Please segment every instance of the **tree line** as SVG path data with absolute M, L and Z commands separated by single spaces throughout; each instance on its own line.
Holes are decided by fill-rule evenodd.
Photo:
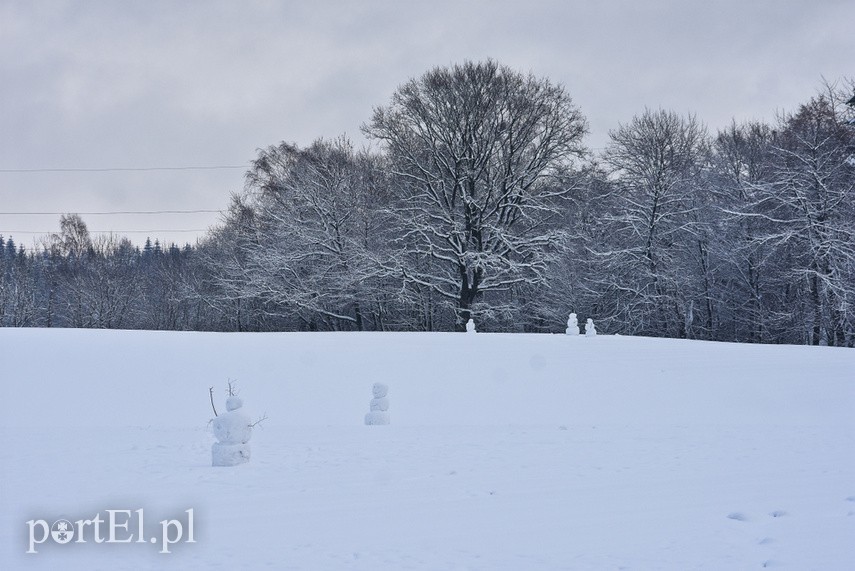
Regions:
M 558 332 L 570 312 L 593 318 L 602 332 L 742 342 L 855 345 L 855 134 L 851 80 L 826 86 L 795 110 L 780 113 L 774 123 L 746 122 L 711 134 L 698 118 L 650 108 L 612 130 L 605 150 L 595 154 L 583 145 L 587 122 L 563 86 L 486 61 L 437 68 L 400 86 L 386 105 L 377 107 L 362 130 L 373 146 L 359 149 L 344 137 L 318 141 L 305 148 L 285 142 L 260 150 L 219 224 L 194 246 L 134 245 L 124 237 L 92 237 L 79 215 L 63 215 L 60 230 L 29 251 L 0 236 L 0 326 L 20 326 L 239 331 L 461 331 L 471 316 L 481 331 Z

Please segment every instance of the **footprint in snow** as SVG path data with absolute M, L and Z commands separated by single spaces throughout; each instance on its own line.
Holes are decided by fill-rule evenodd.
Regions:
M 787 512 L 786 512 L 782 510 L 774 510 L 776 511 L 772 511 L 769 515 L 774 518 L 778 518 L 787 515 Z
M 846 498 L 845 497 L 846 501 L 852 502 L 855 502 L 855 496 L 850 496 Z
M 727 515 L 727 518 L 730 519 L 738 521 L 747 521 L 747 517 L 743 514 L 738 512 L 734 512 Z
M 760 545 L 765 545 L 770 544 L 775 542 L 775 538 L 766 537 L 757 542 Z

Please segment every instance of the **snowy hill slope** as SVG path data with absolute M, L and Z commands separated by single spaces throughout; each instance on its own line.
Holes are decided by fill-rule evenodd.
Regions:
M 852 569 L 855 559 L 855 351 L 820 347 L 760 346 L 606 336 L 476 334 L 222 334 L 16 329 L 0 329 L 0 378 L 5 405 L 0 424 L 4 445 L 0 484 L 0 567 L 13 569 L 181 568 L 372 569 L 746 569 L 776 566 L 794 569 Z M 153 523 L 189 508 L 195 509 L 196 544 L 178 544 L 168 555 L 149 544 L 45 544 L 29 555 L 27 520 L 87 519 L 103 509 L 151 511 Z M 262 430 L 254 430 L 252 462 L 235 468 L 211 468 L 208 387 L 214 386 L 221 407 L 227 379 L 236 379 L 250 415 L 269 414 Z M 374 381 L 390 385 L 391 427 L 363 427 Z

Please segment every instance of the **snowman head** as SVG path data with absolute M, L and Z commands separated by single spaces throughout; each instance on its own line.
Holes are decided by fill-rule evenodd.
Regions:
M 226 401 L 226 407 L 227 411 L 232 411 L 238 409 L 242 407 L 242 400 L 237 396 L 229 396 Z
M 375 383 L 372 388 L 372 393 L 375 398 L 382 398 L 387 396 L 388 392 L 388 386 L 382 383 Z

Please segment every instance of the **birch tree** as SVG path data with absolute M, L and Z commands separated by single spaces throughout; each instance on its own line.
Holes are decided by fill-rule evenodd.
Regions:
M 766 214 L 771 182 L 771 148 L 773 129 L 768 124 L 755 122 L 738 125 L 734 122 L 726 129 L 719 132 L 714 140 L 712 150 L 710 183 L 717 211 L 714 217 L 719 228 L 715 238 L 715 251 L 721 267 L 718 285 L 726 331 L 720 331 L 719 338 L 755 342 L 769 342 L 775 340 L 779 328 L 776 324 L 786 303 L 782 297 L 785 289 L 780 279 L 783 260 L 779 257 L 773 240 L 769 239 L 774 223 Z
M 258 213 L 257 229 L 258 237 L 248 250 L 246 287 L 251 294 L 288 307 L 299 313 L 311 328 L 339 329 L 348 328 L 360 330 L 381 328 L 384 310 L 383 295 L 378 286 L 386 272 L 377 262 L 381 254 L 387 230 L 380 206 L 385 206 L 386 185 L 377 163 L 379 158 L 365 152 L 356 152 L 345 138 L 332 141 L 319 140 L 305 150 L 286 143 L 261 151 L 249 174 L 248 183 L 250 198 Z
M 773 237 L 780 249 L 787 249 L 794 262 L 786 277 L 806 290 L 801 299 L 806 328 L 804 340 L 811 344 L 852 345 L 855 325 L 855 275 L 852 271 L 855 258 L 855 207 L 855 162 L 852 158 L 852 150 L 855 146 L 855 132 L 846 124 L 842 106 L 833 93 L 819 95 L 793 113 L 782 117 L 780 134 L 773 145 L 773 180 L 767 200 L 770 216 L 777 224 Z
M 692 279 L 703 273 L 702 263 L 689 268 L 690 258 L 704 259 L 705 238 L 703 228 L 701 171 L 704 164 L 707 144 L 705 127 L 692 116 L 685 118 L 666 110 L 647 110 L 610 134 L 610 142 L 603 156 L 615 183 L 610 211 L 603 215 L 611 230 L 611 240 L 604 246 L 595 247 L 605 269 L 600 278 L 603 291 L 619 300 L 614 307 L 616 319 L 632 325 L 635 332 L 683 337 L 687 336 L 694 320 L 694 313 L 704 307 L 695 307 L 698 282 Z

